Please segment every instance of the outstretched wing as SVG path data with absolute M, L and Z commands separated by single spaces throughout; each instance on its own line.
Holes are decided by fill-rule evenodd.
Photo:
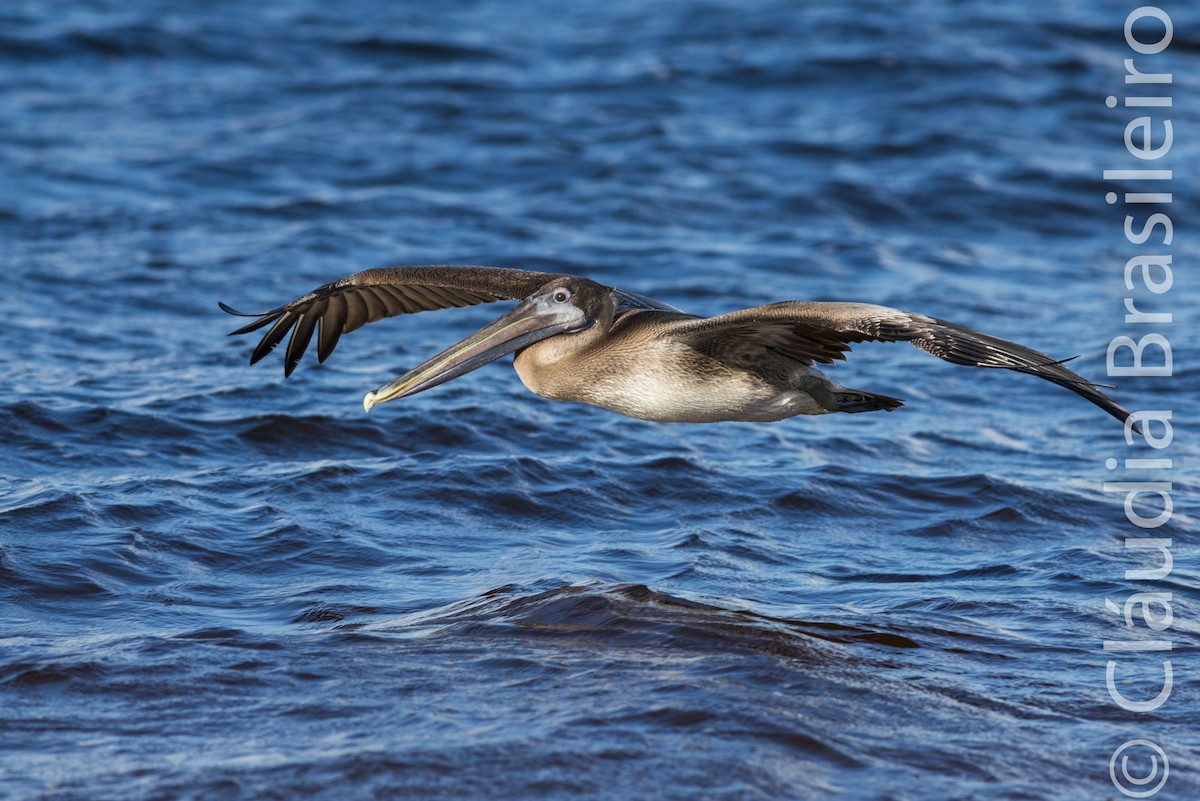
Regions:
M 1063 366 L 1063 361 L 1007 340 L 927 316 L 871 304 L 784 301 L 711 318 L 688 320 L 675 327 L 675 334 L 690 347 L 717 358 L 738 350 L 766 348 L 807 365 L 843 360 L 853 343 L 865 341 L 907 342 L 946 361 L 969 366 L 1006 369 L 1037 376 L 1075 392 L 1124 422 L 1130 414 L 1092 383 Z
M 333 352 L 341 335 L 353 332 L 365 324 L 396 315 L 525 298 L 561 274 L 472 266 L 398 266 L 369 269 L 327 284 L 281 307 L 260 314 L 243 314 L 222 303 L 220 308 L 231 314 L 258 318 L 253 322 L 234 331 L 230 335 L 247 334 L 271 325 L 251 355 L 251 364 L 257 363 L 291 333 L 285 353 L 284 375 L 292 374 L 316 330 L 318 359 L 321 363 Z

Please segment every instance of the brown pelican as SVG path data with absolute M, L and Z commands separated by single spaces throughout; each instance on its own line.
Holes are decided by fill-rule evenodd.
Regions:
M 906 342 L 954 364 L 1007 369 L 1038 376 L 1073 391 L 1124 422 L 1130 414 L 1092 384 L 1047 355 L 1003 339 L 923 315 L 867 303 L 784 301 L 708 318 L 687 314 L 652 299 L 572 275 L 472 266 L 413 266 L 370 269 L 336 280 L 268 313 L 242 314 L 221 303 L 225 312 L 258 319 L 230 333 L 243 335 L 270 326 L 249 359 L 256 364 L 291 333 L 284 356 L 284 376 L 292 374 L 316 331 L 318 360 L 324 362 L 343 335 L 384 317 L 505 300 L 520 301 L 510 312 L 398 378 L 365 395 L 364 409 L 432 388 L 515 351 L 515 369 L 527 389 L 546 398 L 584 402 L 636 418 L 668 422 L 775 421 L 801 414 L 893 410 L 903 405 L 900 399 L 843 387 L 814 366 L 843 359 L 853 343 L 865 341 Z

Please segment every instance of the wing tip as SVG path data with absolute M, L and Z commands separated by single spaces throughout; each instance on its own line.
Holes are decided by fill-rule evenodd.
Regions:
M 222 311 L 234 316 L 247 317 L 259 317 L 263 315 L 263 313 L 245 313 L 237 310 L 222 301 L 218 300 L 218 305 Z
M 260 362 L 268 354 L 273 350 L 273 347 L 264 349 L 260 348 L 255 349 L 251 354 L 249 364 L 252 366 Z

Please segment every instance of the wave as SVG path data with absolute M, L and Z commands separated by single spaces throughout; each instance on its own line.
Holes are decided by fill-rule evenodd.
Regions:
M 808 661 L 833 655 L 827 644 L 868 644 L 898 648 L 917 648 L 919 644 L 904 635 L 876 628 L 768 616 L 756 612 L 685 598 L 639 584 L 606 585 L 565 585 L 533 592 L 512 585 L 493 589 L 474 598 L 392 620 L 344 627 L 359 634 L 391 634 L 437 638 L 496 639 L 522 638 L 559 640 L 625 648 L 660 648 L 675 651 L 754 651 Z

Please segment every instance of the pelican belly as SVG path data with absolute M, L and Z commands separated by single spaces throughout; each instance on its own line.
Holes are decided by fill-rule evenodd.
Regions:
M 775 386 L 757 375 L 704 358 L 682 344 L 659 341 L 655 347 L 626 350 L 609 347 L 594 355 L 575 355 L 556 360 L 545 357 L 550 353 L 536 353 L 536 346 L 521 353 L 514 364 L 522 381 L 531 392 L 551 399 L 577 401 L 605 408 L 635 418 L 654 421 L 699 423 L 729 421 L 771 422 L 802 414 L 821 414 L 829 412 L 800 386 L 813 381 L 813 377 L 798 375 L 784 387 Z M 817 371 L 799 366 L 800 371 L 820 375 Z
M 779 391 L 745 374 L 721 377 L 674 373 L 650 369 L 625 375 L 622 380 L 601 383 L 590 397 L 580 400 L 636 418 L 655 421 L 701 423 L 727 421 L 767 422 L 780 420 L 800 414 L 824 413 L 826 409 L 821 408 L 808 393 L 798 390 Z

